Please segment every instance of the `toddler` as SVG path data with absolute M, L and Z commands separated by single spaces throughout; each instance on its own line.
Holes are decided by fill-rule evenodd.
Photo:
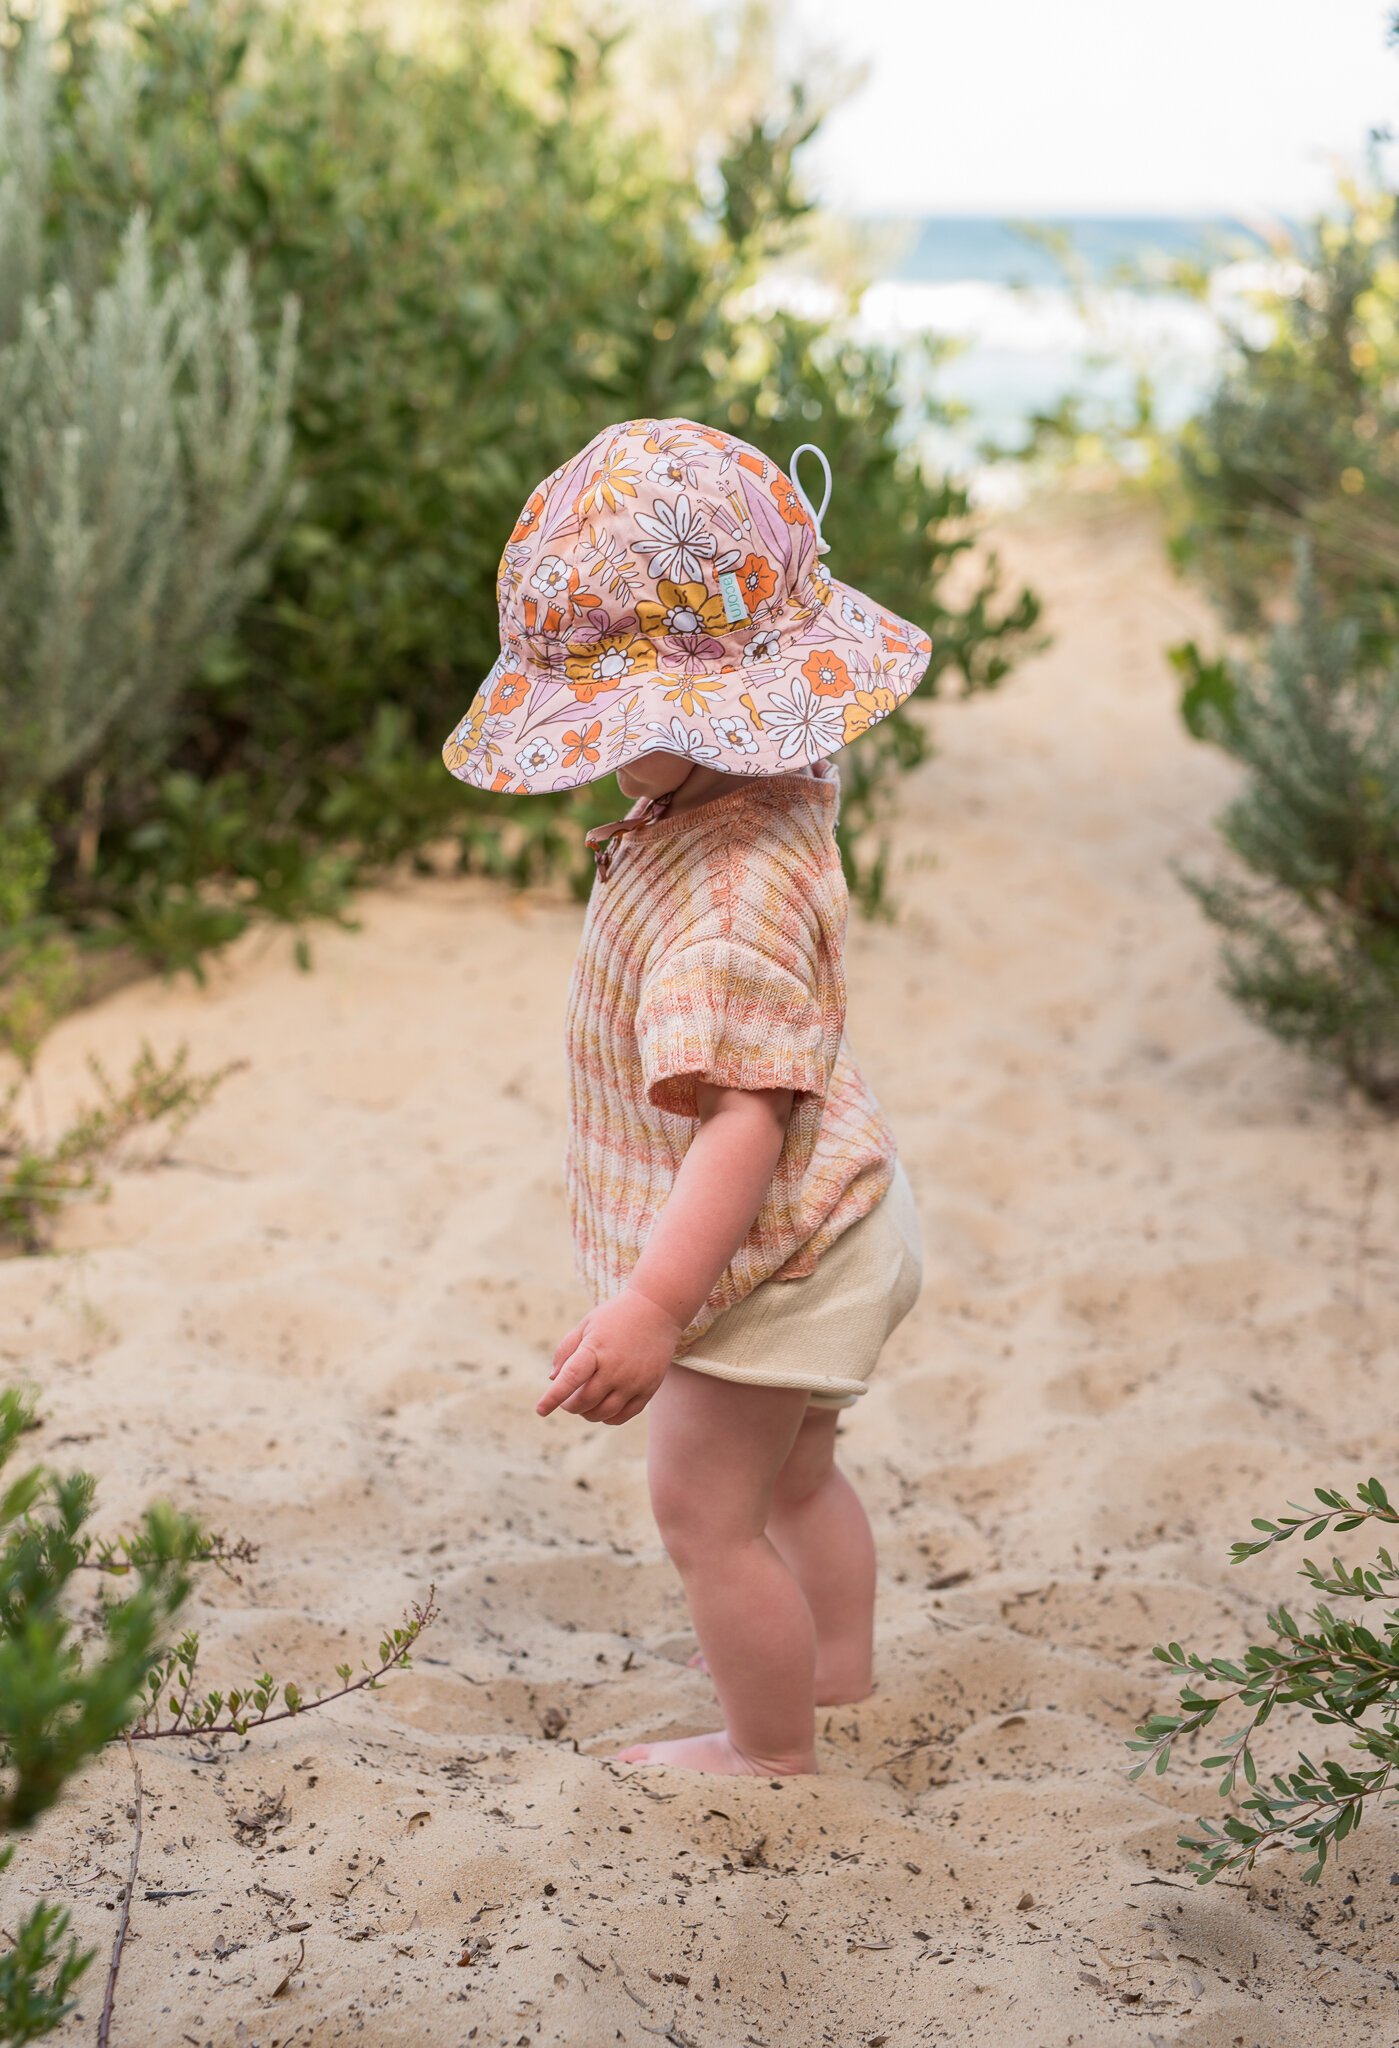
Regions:
M 888 1125 L 853 1061 L 844 1035 L 846 893 L 834 838 L 839 780 L 829 759 L 912 693 L 930 660 L 928 637 L 828 575 L 820 529 L 831 485 L 818 512 L 792 477 L 739 438 L 683 419 L 633 421 L 607 429 L 531 493 L 499 568 L 502 653 L 443 753 L 451 772 L 478 787 L 522 792 L 569 789 L 613 771 L 632 810 L 588 835 L 598 863 L 566 1012 L 571 1129 L 565 1169 L 578 1266 L 597 1304 L 560 1342 L 538 1411 L 621 1425 L 650 1407 L 647 1453 L 651 1501 L 724 1716 L 722 1730 L 622 1749 L 619 1761 L 763 1776 L 816 1771 L 815 1706 L 857 1701 L 871 1690 L 875 1557 L 867 1515 L 833 1458 L 838 1412 L 864 1393 L 885 1339 L 917 1299 L 922 1270 L 917 1217 Z

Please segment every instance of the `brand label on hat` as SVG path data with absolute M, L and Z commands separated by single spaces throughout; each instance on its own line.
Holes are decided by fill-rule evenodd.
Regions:
M 746 623 L 749 617 L 748 610 L 736 575 L 731 571 L 723 571 L 718 576 L 719 591 L 724 605 L 726 622 L 730 624 Z

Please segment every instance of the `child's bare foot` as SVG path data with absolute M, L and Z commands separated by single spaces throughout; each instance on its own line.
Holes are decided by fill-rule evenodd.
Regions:
M 608 1760 L 626 1763 L 665 1765 L 724 1775 L 750 1775 L 768 1777 L 793 1774 L 815 1774 L 819 1769 L 814 1753 L 800 1760 L 766 1761 L 748 1757 L 736 1748 L 725 1731 L 691 1737 L 635 1744 Z
M 823 1682 L 818 1673 L 813 1702 L 818 1706 L 837 1706 L 857 1703 L 870 1696 L 873 1690 L 872 1680 L 861 1683 L 838 1680 Z M 708 1674 L 709 1668 L 703 1653 L 697 1650 L 687 1661 L 687 1668 L 696 1669 Z

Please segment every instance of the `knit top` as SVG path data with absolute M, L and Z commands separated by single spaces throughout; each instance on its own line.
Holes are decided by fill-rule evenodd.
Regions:
M 638 829 L 619 841 L 609 877 L 594 884 L 569 991 L 567 1025 L 570 1124 L 565 1173 L 578 1270 L 598 1300 L 615 1293 L 629 1277 L 697 1129 L 696 1085 L 793 1091 L 793 1106 L 778 1163 L 754 1224 L 682 1339 L 682 1349 L 763 1281 L 806 1276 L 841 1233 L 880 1202 L 894 1177 L 895 1147 L 891 1130 L 851 1054 L 845 1034 L 844 940 L 849 902 L 834 836 L 840 784 L 832 766 L 822 773 L 754 777 L 732 792 Z

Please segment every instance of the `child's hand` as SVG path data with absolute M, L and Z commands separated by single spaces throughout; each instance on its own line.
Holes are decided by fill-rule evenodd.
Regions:
M 643 1294 L 626 1287 L 618 1295 L 594 1308 L 558 1345 L 551 1372 L 552 1383 L 536 1407 L 542 1417 L 560 1408 L 595 1422 L 622 1424 L 641 1412 L 657 1390 L 673 1358 L 683 1329 L 672 1316 Z

